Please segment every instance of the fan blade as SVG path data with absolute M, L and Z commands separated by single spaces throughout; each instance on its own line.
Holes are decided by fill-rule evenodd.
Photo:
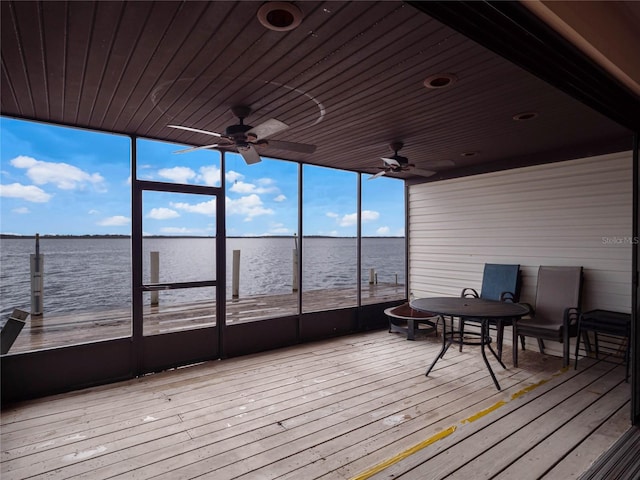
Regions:
M 289 128 L 288 125 L 276 119 L 270 119 L 257 126 L 250 129 L 246 134 L 249 135 L 254 135 L 258 139 L 262 139 L 270 136 L 280 132 Z
M 381 158 L 385 164 L 390 166 L 399 167 L 401 166 L 399 162 L 396 159 L 390 158 L 381 157 Z
M 425 177 L 429 177 L 436 174 L 438 172 L 428 170 L 418 169 L 415 168 L 410 170 L 410 172 L 416 175 L 422 176 Z
M 182 154 L 198 150 L 212 148 L 220 146 L 217 144 L 210 144 L 212 145 L 207 145 L 195 147 L 192 147 L 179 150 L 173 152 L 171 153 L 178 154 Z
M 296 143 L 292 142 L 276 140 L 267 140 L 267 146 L 273 148 L 282 150 L 286 150 L 301 153 L 305 153 L 309 154 L 314 153 L 316 149 L 315 145 Z
M 384 175 L 386 172 L 386 170 L 384 170 L 374 175 L 370 176 L 367 180 L 372 180 Z
M 440 160 L 442 161 L 427 162 L 425 163 L 429 166 L 436 168 L 448 167 L 456 165 L 454 161 L 450 160 Z
M 250 165 L 258 163 L 262 160 L 253 145 L 249 145 L 245 147 L 238 147 L 238 151 L 242 156 L 247 164 Z
M 214 132 L 213 132 L 202 130 L 197 129 L 178 125 L 167 125 L 167 127 L 179 129 L 187 131 L 209 135 L 218 137 L 222 137 L 224 135 Z

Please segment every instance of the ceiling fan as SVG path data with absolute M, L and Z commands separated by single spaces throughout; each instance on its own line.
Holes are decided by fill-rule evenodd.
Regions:
M 302 153 L 314 153 L 316 145 L 312 145 L 276 140 L 266 140 L 266 138 L 289 128 L 287 124 L 272 118 L 255 127 L 244 124 L 244 120 L 251 112 L 251 108 L 244 106 L 236 106 L 231 108 L 232 113 L 239 119 L 239 124 L 227 126 L 224 134 L 178 125 L 166 125 L 169 127 L 217 137 L 221 140 L 216 143 L 179 150 L 173 153 L 185 153 L 196 150 L 218 147 L 223 148 L 233 148 L 242 156 L 247 164 L 254 164 L 262 161 L 257 150 L 268 147 Z
M 427 177 L 434 175 L 438 172 L 415 168 L 415 164 L 410 164 L 407 157 L 401 156 L 398 152 L 403 146 L 403 142 L 392 142 L 389 146 L 394 153 L 394 155 L 389 157 L 381 157 L 385 165 L 379 168 L 382 170 L 368 179 L 369 180 L 375 179 L 388 173 L 410 172 L 416 175 Z

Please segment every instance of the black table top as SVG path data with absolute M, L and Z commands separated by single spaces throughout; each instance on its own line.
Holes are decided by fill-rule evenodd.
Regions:
M 457 317 L 476 317 L 487 318 L 510 317 L 521 317 L 529 313 L 529 308 L 523 305 L 516 303 L 505 302 L 476 298 L 454 297 L 427 297 L 413 300 L 410 304 L 413 309 L 424 312 L 431 312 L 441 315 L 445 315 Z

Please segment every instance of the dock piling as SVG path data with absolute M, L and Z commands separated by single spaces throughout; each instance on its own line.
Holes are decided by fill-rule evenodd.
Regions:
M 232 298 L 239 299 L 239 283 L 240 261 L 240 250 L 233 250 L 232 278 Z
M 39 234 L 36 232 L 35 239 L 35 254 L 30 254 L 31 286 L 31 316 L 43 316 L 43 271 L 44 255 L 40 254 L 39 241 Z
M 159 283 L 159 251 L 150 251 L 150 283 L 155 284 Z M 150 302 L 151 306 L 159 306 L 159 291 L 151 291 L 151 298 Z

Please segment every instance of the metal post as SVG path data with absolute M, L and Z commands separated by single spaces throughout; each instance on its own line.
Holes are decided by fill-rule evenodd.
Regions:
M 233 250 L 233 254 L 232 277 L 232 298 L 239 298 L 239 283 L 240 261 L 240 250 Z
M 293 265 L 292 280 L 292 291 L 297 293 L 298 289 L 298 246 L 297 235 L 298 234 L 294 233 L 294 246 L 292 260 Z
M 150 284 L 159 284 L 159 251 L 150 251 Z M 151 306 L 159 306 L 159 291 L 152 291 L 151 294 L 151 301 L 150 299 Z
M 39 242 L 39 234 L 36 232 L 35 241 L 35 254 L 30 254 L 31 286 L 31 316 L 43 316 L 43 271 L 44 255 L 40 255 Z

